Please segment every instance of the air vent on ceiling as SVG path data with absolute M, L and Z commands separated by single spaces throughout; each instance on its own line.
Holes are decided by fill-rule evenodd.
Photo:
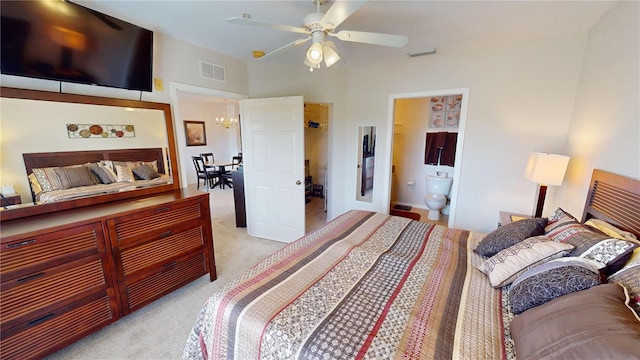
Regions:
M 200 73 L 202 78 L 219 81 L 226 82 L 226 70 L 224 66 L 210 63 L 202 61 L 200 61 Z

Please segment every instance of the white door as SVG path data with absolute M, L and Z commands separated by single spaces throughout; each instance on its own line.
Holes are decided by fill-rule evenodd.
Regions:
M 240 105 L 243 152 L 243 160 L 247 226 L 248 235 L 284 242 L 291 242 L 304 235 L 305 230 L 304 157 L 303 96 L 291 97 L 241 100 Z

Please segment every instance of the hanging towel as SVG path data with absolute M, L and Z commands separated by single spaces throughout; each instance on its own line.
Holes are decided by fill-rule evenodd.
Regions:
M 448 134 L 450 133 L 444 132 L 438 132 L 440 133 L 436 133 L 436 147 L 440 149 L 446 148 L 444 147 L 447 146 Z
M 455 159 L 457 140 L 457 133 L 446 133 L 446 142 L 440 153 L 440 165 L 451 166 L 452 168 L 455 164 Z
M 439 149 L 436 145 L 436 133 L 426 133 L 425 152 L 425 158 L 424 163 L 430 165 L 437 165 L 438 161 L 439 153 Z
M 440 133 L 426 133 L 425 156 L 425 164 L 432 165 L 439 165 L 454 166 L 457 141 L 457 133 L 438 132 Z

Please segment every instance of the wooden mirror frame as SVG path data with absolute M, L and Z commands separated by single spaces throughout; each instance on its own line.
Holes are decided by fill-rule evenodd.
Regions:
M 180 177 L 177 156 L 177 150 L 170 104 L 161 103 L 91 96 L 50 92 L 34 90 L 0 87 L 0 97 L 8 98 L 59 102 L 120 107 L 160 110 L 164 113 L 167 136 L 169 163 L 173 183 L 146 188 L 89 197 L 52 203 L 18 205 L 14 208 L 0 210 L 0 221 L 4 221 L 22 218 L 92 205 L 145 196 L 180 189 Z

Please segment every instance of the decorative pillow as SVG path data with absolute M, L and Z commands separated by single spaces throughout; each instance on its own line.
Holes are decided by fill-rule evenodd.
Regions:
M 96 184 L 94 177 L 91 174 L 89 169 L 85 166 L 72 166 L 68 167 L 64 167 L 56 168 L 54 170 L 56 174 L 59 178 L 63 189 L 76 188 L 74 187 L 94 185 Z
M 547 218 L 531 218 L 517 221 L 504 225 L 493 231 L 480 241 L 474 251 L 480 255 L 489 257 L 527 238 L 543 234 L 547 222 Z
M 571 214 L 567 212 L 561 208 L 557 208 L 554 212 L 551 217 L 548 218 L 548 225 L 551 225 L 559 221 L 573 220 L 577 219 Z
M 566 217 L 564 217 L 554 223 L 546 226 L 545 231 L 545 235 L 555 241 L 572 244 L 575 248 L 570 255 L 573 256 L 579 256 L 593 246 L 601 241 L 609 238 L 610 237 L 598 231 L 595 231 L 574 219 Z
M 640 264 L 635 264 L 632 266 L 626 267 L 617 272 L 609 277 L 608 280 L 611 283 L 616 283 L 624 286 L 628 290 L 630 298 L 630 304 L 634 309 L 636 313 L 640 316 Z
M 627 305 L 627 294 L 623 287 L 616 284 L 602 284 L 589 289 L 565 295 L 540 306 L 528 310 L 513 319 L 510 327 L 518 360 L 536 359 L 637 359 L 640 352 L 640 320 Z
M 526 271 L 511 284 L 508 297 L 511 309 L 514 314 L 519 314 L 529 309 L 543 304 L 558 297 L 578 291 L 584 290 L 602 283 L 604 279 L 598 269 L 598 264 L 591 260 L 574 257 L 566 257 L 553 260 L 537 266 Z
M 141 162 L 141 165 L 146 165 L 144 164 L 151 166 L 153 170 L 155 170 L 157 173 L 158 169 L 157 160 L 153 160 L 155 161 L 147 162 Z
M 589 226 L 598 230 L 611 237 L 620 239 L 627 240 L 640 244 L 640 242 L 634 234 L 630 232 L 622 230 L 605 221 L 597 219 L 590 219 L 585 222 L 585 225 Z
M 37 168 L 31 169 L 41 187 L 44 192 L 63 189 L 59 178 L 54 170 L 57 167 L 50 167 L 48 168 Z
M 480 268 L 483 273 L 487 275 L 491 284 L 495 288 L 501 287 L 511 283 L 521 274 L 530 268 L 550 260 L 563 257 L 573 249 L 573 245 L 560 243 L 551 240 L 545 236 L 534 236 L 526 239 L 510 247 L 499 252 L 490 258 L 484 261 Z
M 140 166 L 137 167 L 132 169 L 133 174 L 138 178 L 144 180 L 150 180 L 162 176 L 157 171 L 153 169 L 151 165 L 145 163 Z
M 97 166 L 99 167 L 92 168 L 92 172 L 98 176 L 98 177 L 103 184 L 110 184 L 114 182 L 116 182 L 117 178 L 116 174 L 109 167 L 105 166 Z
M 36 195 L 36 196 L 43 192 L 43 190 L 35 175 L 32 173 L 28 175 L 29 182 L 34 195 Z
M 121 165 L 115 165 L 116 168 L 117 182 L 135 182 L 135 179 L 132 171 L 130 167 Z
M 610 238 L 599 242 L 580 255 L 581 257 L 597 261 L 602 264 L 603 272 L 608 275 L 612 274 L 624 267 L 624 266 L 632 255 L 634 249 L 638 247 L 637 244 L 624 240 Z

